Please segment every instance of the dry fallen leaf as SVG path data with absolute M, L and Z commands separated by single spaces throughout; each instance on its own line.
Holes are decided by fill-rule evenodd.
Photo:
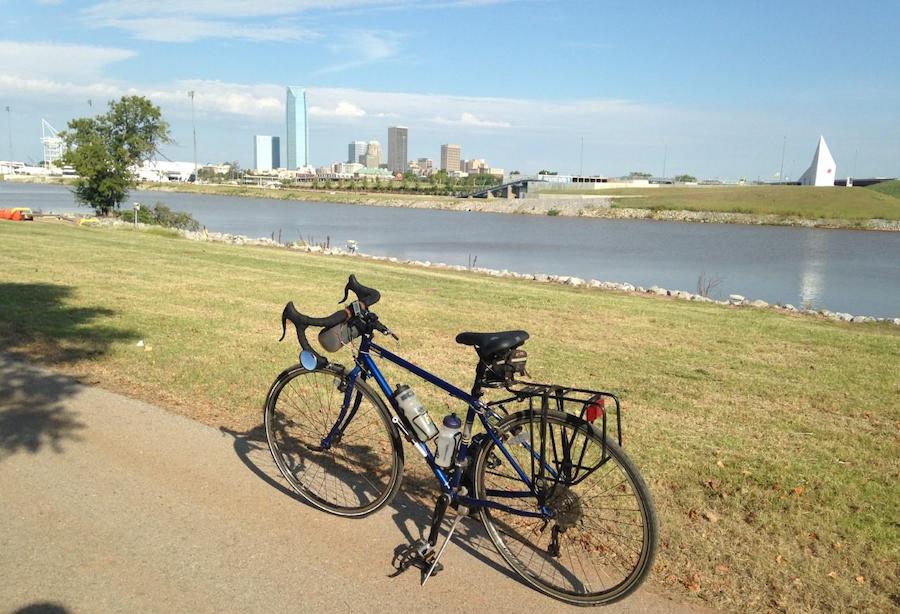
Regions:
M 864 576 L 860 575 L 855 577 L 856 582 L 861 585 L 865 583 L 865 579 Z
M 720 564 L 716 566 L 716 570 L 720 573 L 725 574 L 729 572 L 730 570 L 729 566 L 724 564 Z
M 799 486 L 792 489 L 793 494 L 797 496 L 801 496 L 803 494 L 804 490 L 803 486 Z
M 780 554 L 776 556 L 776 562 L 780 563 L 784 562 L 784 557 Z
M 709 511 L 704 511 L 702 514 L 703 518 L 710 522 L 715 523 L 719 521 L 719 516 L 713 512 Z
M 722 460 L 718 460 L 716 463 L 717 466 L 721 468 L 724 468 L 724 464 Z
M 836 572 L 832 570 L 826 575 L 829 577 L 833 579 L 835 579 L 837 578 L 837 574 Z

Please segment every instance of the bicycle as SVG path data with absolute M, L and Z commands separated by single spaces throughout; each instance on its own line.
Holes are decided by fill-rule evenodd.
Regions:
M 428 536 L 411 545 L 407 562 L 423 568 L 422 585 L 441 567 L 439 561 L 462 516 L 478 513 L 496 550 L 528 585 L 558 600 L 577 605 L 603 605 L 625 598 L 646 579 L 655 557 L 658 530 L 655 510 L 647 486 L 623 449 L 619 398 L 613 393 L 522 381 L 527 354 L 520 348 L 528 338 L 527 332 L 460 333 L 455 341 L 475 348 L 478 358 L 473 386 L 469 394 L 374 342 L 374 332 L 399 339 L 371 309 L 382 297 L 377 290 L 363 286 L 350 274 L 341 303 L 353 292 L 357 299 L 325 319 L 305 316 L 289 301 L 282 312 L 282 341 L 292 321 L 301 347 L 300 362 L 282 372 L 271 385 L 263 412 L 269 449 L 281 474 L 298 494 L 316 508 L 344 517 L 363 517 L 389 504 L 400 487 L 404 462 L 402 438 L 411 444 L 431 469 L 440 487 Z M 375 361 L 375 357 L 389 361 L 467 405 L 464 422 L 451 413 L 438 431 L 408 387 L 391 388 Z M 305 334 L 309 326 L 322 328 L 318 340 L 329 353 L 349 344 L 354 350 L 354 365 L 349 369 L 326 359 L 312 348 Z M 439 549 L 436 542 L 448 509 L 457 513 Z M 506 390 L 502 399 L 482 402 L 486 387 Z M 617 430 L 615 440 L 606 437 L 609 423 Z M 484 431 L 473 435 L 476 416 Z M 429 446 L 430 439 L 438 442 L 434 453 Z M 579 415 L 565 412 L 575 406 Z M 368 382 L 374 380 L 380 395 Z

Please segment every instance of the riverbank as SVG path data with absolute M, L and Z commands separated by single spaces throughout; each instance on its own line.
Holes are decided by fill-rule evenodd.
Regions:
M 651 580 L 658 586 L 724 609 L 741 611 L 850 609 L 882 611 L 892 608 L 898 546 L 888 510 L 895 504 L 891 479 L 898 471 L 896 389 L 900 333 L 894 326 L 849 324 L 762 309 L 726 307 L 700 301 L 675 300 L 559 283 L 548 283 L 347 256 L 179 239 L 174 234 L 37 222 L 0 224 L 0 247 L 6 274 L 0 286 L 0 341 L 6 351 L 21 353 L 216 426 L 245 430 L 258 424 L 262 400 L 273 375 L 297 358 L 295 343 L 276 344 L 281 307 L 289 299 L 311 314 L 331 313 L 349 272 L 383 292 L 377 313 L 404 339 L 396 351 L 453 382 L 471 381 L 472 351 L 451 341 L 462 329 L 528 329 L 529 372 L 538 380 L 605 387 L 623 395 L 625 448 L 635 458 L 655 497 L 662 528 L 661 552 Z M 435 415 L 457 408 L 419 382 L 409 382 Z M 345 351 L 332 357 L 343 363 L 351 358 Z
M 627 220 L 645 220 L 863 230 L 900 232 L 900 198 L 865 188 L 836 189 L 832 192 L 821 188 L 804 188 L 797 186 L 765 186 L 690 188 L 659 188 L 654 190 L 600 191 L 585 193 L 569 193 L 525 199 L 464 199 L 442 196 L 250 186 L 173 183 L 157 184 L 141 183 L 140 190 L 226 196 L 341 203 L 371 206 L 576 217 Z M 67 184 L 70 180 L 14 177 L 6 180 L 18 182 Z
M 731 307 L 748 307 L 756 309 L 772 309 L 789 313 L 853 323 L 874 323 L 900 325 L 900 317 L 879 317 L 798 306 L 787 303 L 771 303 L 737 294 L 730 294 L 727 300 L 710 298 L 708 294 L 694 293 L 684 290 L 662 288 L 656 285 L 645 287 L 627 282 L 603 281 L 595 279 L 586 280 L 575 276 L 552 275 L 541 273 L 524 273 L 473 266 L 452 265 L 446 263 L 415 260 L 367 254 L 354 249 L 350 251 L 337 247 L 325 247 L 302 242 L 280 243 L 273 238 L 253 238 L 243 235 L 213 232 L 169 229 L 139 223 L 139 230 L 170 236 L 178 236 L 191 240 L 240 245 L 278 248 L 334 256 L 350 256 L 377 261 L 441 270 L 472 273 L 497 278 L 506 278 L 612 291 L 670 297 L 674 299 L 714 304 Z M 103 226 L 121 229 L 134 228 L 133 224 L 119 219 L 109 219 L 98 221 Z

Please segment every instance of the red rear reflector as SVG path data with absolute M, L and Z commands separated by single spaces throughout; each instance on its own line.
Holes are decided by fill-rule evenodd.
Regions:
M 605 411 L 605 401 L 603 397 L 600 398 L 590 403 L 587 408 L 586 413 L 586 420 L 591 423 L 594 423 L 596 419 L 603 416 Z

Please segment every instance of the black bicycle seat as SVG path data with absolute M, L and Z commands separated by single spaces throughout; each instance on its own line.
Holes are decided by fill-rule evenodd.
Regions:
M 457 335 L 456 342 L 468 346 L 474 346 L 480 358 L 485 361 L 489 361 L 503 353 L 521 346 L 530 336 L 526 331 L 519 330 L 515 331 L 491 332 L 480 333 L 476 332 L 463 332 Z

